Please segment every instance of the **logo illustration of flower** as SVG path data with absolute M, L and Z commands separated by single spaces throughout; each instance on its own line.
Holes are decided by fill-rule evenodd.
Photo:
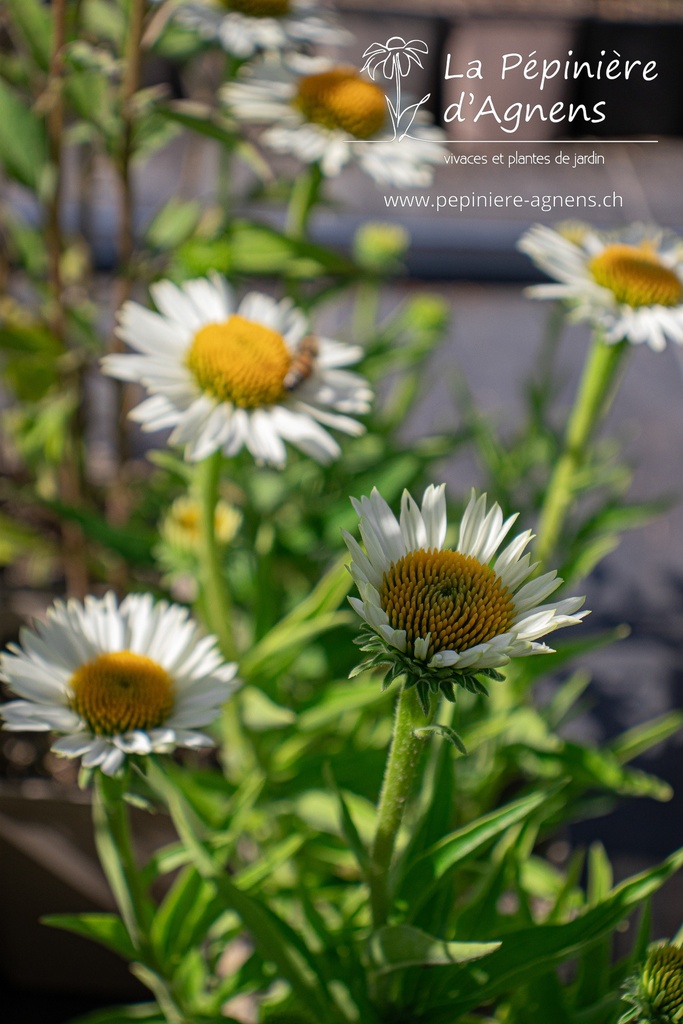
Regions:
M 395 138 L 401 140 L 408 135 L 418 110 L 429 98 L 431 94 L 426 94 L 421 100 L 402 109 L 401 79 L 408 75 L 413 63 L 423 68 L 420 54 L 427 55 L 428 47 L 424 41 L 416 39 L 408 41 L 398 36 L 392 36 L 383 44 L 374 42 L 364 52 L 365 63 L 360 71 L 367 71 L 373 80 L 378 69 L 382 71 L 383 77 L 395 81 L 396 93 L 395 105 L 387 95 L 386 99 L 389 109 Z

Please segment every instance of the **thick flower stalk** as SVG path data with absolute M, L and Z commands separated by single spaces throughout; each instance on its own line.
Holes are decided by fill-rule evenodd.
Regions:
M 398 520 L 377 490 L 353 504 L 359 516 L 359 527 L 365 550 L 348 534 L 343 535 L 352 555 L 350 570 L 361 596 L 349 600 L 366 625 L 358 643 L 369 656 L 355 671 L 382 668 L 389 682 L 400 677 L 403 681 L 397 705 L 393 737 L 378 806 L 376 832 L 370 855 L 369 878 L 374 927 L 385 924 L 391 908 L 389 874 L 398 831 L 418 770 L 422 740 L 432 731 L 440 732 L 464 752 L 462 741 L 447 725 L 431 725 L 438 693 L 455 702 L 457 685 L 474 692 L 488 693 L 482 678 L 504 679 L 498 670 L 515 657 L 549 653 L 552 649 L 537 640 L 545 634 L 580 621 L 587 612 L 579 612 L 583 597 L 543 603 L 562 584 L 555 571 L 530 580 L 536 567 L 524 551 L 532 536 L 523 532 L 499 551 L 517 516 L 505 519 L 497 503 L 486 510 L 486 497 L 473 494 L 460 523 L 456 548 L 446 548 L 447 520 L 445 485 L 427 487 L 420 507 L 405 490 Z

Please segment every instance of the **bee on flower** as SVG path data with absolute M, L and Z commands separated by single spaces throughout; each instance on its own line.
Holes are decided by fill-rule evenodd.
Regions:
M 218 450 L 231 457 L 245 447 L 258 462 L 282 467 L 286 461 L 286 441 L 320 462 L 328 462 L 340 456 L 340 447 L 325 428 L 331 428 L 358 437 L 365 429 L 353 416 L 368 412 L 373 392 L 361 376 L 345 368 L 360 359 L 363 349 L 316 335 L 315 352 L 309 343 L 307 373 L 291 376 L 301 357 L 301 345 L 310 332 L 305 315 L 288 300 L 278 300 L 252 291 L 238 305 L 228 285 L 215 274 L 208 279 L 189 280 L 179 287 L 165 280 L 150 287 L 158 312 L 153 312 L 132 301 L 122 306 L 118 334 L 139 354 L 113 354 L 102 359 L 105 374 L 144 385 L 150 396 L 129 415 L 148 432 L 173 427 L 169 443 L 184 445 L 188 461 L 201 461 Z

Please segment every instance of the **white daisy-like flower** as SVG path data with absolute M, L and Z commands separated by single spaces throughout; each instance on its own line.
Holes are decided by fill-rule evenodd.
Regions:
M 178 4 L 173 15 L 179 23 L 197 32 L 202 39 L 220 44 L 225 51 L 241 59 L 251 58 L 257 52 L 276 53 L 299 48 L 303 45 L 329 44 L 337 45 L 348 41 L 349 34 L 331 21 L 324 7 L 316 0 L 192 0 Z
M 520 240 L 517 247 L 558 283 L 535 286 L 527 290 L 532 297 L 564 300 L 571 307 L 573 319 L 589 321 L 602 332 L 607 344 L 626 340 L 633 344 L 646 344 L 656 351 L 663 351 L 668 339 L 683 344 L 683 248 L 681 241 L 656 228 L 636 224 L 621 232 L 600 232 L 587 227 L 582 231 L 566 231 L 535 225 Z
M 213 746 L 213 739 L 196 729 L 209 724 L 220 715 L 220 707 L 236 687 L 236 665 L 223 662 L 214 636 L 202 636 L 185 608 L 163 602 L 155 604 L 151 595 L 130 595 L 118 606 L 113 592 L 100 599 L 88 596 L 83 604 L 78 601 L 56 602 L 47 614 L 47 620 L 21 632 L 19 645 L 12 644 L 0 659 L 0 676 L 20 698 L 0 706 L 5 730 L 54 732 L 62 734 L 54 743 L 51 750 L 69 758 L 81 757 L 84 768 L 98 768 L 108 776 L 117 772 L 126 756 L 169 752 L 179 746 L 194 749 Z
M 220 449 L 229 457 L 245 446 L 257 461 L 282 467 L 286 461 L 286 441 L 322 463 L 338 457 L 341 449 L 324 427 L 331 427 L 351 435 L 360 435 L 365 429 L 352 415 L 367 413 L 373 393 L 362 377 L 344 368 L 360 359 L 363 349 L 308 334 L 306 317 L 287 299 L 279 301 L 258 292 L 249 293 L 238 306 L 228 285 L 215 274 L 209 279 L 191 280 L 178 287 L 166 280 L 150 287 L 158 314 L 129 301 L 121 309 L 118 335 L 141 354 L 113 354 L 102 359 L 104 371 L 115 378 L 142 383 L 151 395 L 129 414 L 148 432 L 173 427 L 170 443 L 184 445 L 188 460 L 201 460 Z
M 350 570 L 361 597 L 349 601 L 370 629 L 364 649 L 373 652 L 363 668 L 389 664 L 392 678 L 406 672 L 410 682 L 439 689 L 452 700 L 454 682 L 475 690 L 486 689 L 473 678 L 479 673 L 499 679 L 495 670 L 507 664 L 511 658 L 552 652 L 539 638 L 555 630 L 578 623 L 588 612 L 577 613 L 585 598 L 575 597 L 544 604 L 562 582 L 554 571 L 531 579 L 537 566 L 524 551 L 532 537 L 530 530 L 517 536 L 499 553 L 500 547 L 518 516 L 514 515 L 505 520 L 497 503 L 487 512 L 485 495 L 473 495 L 462 517 L 456 549 L 443 548 L 448 526 L 444 485 L 427 487 L 420 509 L 408 492 L 404 490 L 399 520 L 375 488 L 369 497 L 352 501 L 359 518 L 359 527 L 366 551 L 347 533 L 344 538 L 352 555 Z
M 264 77 L 241 80 L 225 85 L 221 97 L 238 120 L 269 126 L 261 137 L 262 142 L 277 152 L 295 155 L 302 163 L 318 164 L 326 177 L 336 176 L 347 164 L 354 162 L 379 184 L 401 187 L 427 186 L 432 182 L 434 165 L 442 161 L 444 149 L 440 143 L 443 134 L 418 115 L 410 136 L 394 140 L 385 93 L 376 83 L 365 80 L 354 67 L 316 61 L 263 72 Z

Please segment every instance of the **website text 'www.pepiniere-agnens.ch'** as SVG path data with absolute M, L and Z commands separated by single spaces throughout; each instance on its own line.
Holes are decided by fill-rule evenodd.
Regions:
M 485 193 L 470 192 L 450 195 L 411 194 L 407 195 L 384 194 L 385 207 L 399 209 L 408 208 L 463 211 L 481 209 L 522 209 L 526 207 L 546 212 L 558 209 L 568 210 L 601 208 L 620 209 L 623 205 L 623 197 L 615 192 L 602 196 L 579 194 L 536 194 L 526 197 L 519 194 Z

